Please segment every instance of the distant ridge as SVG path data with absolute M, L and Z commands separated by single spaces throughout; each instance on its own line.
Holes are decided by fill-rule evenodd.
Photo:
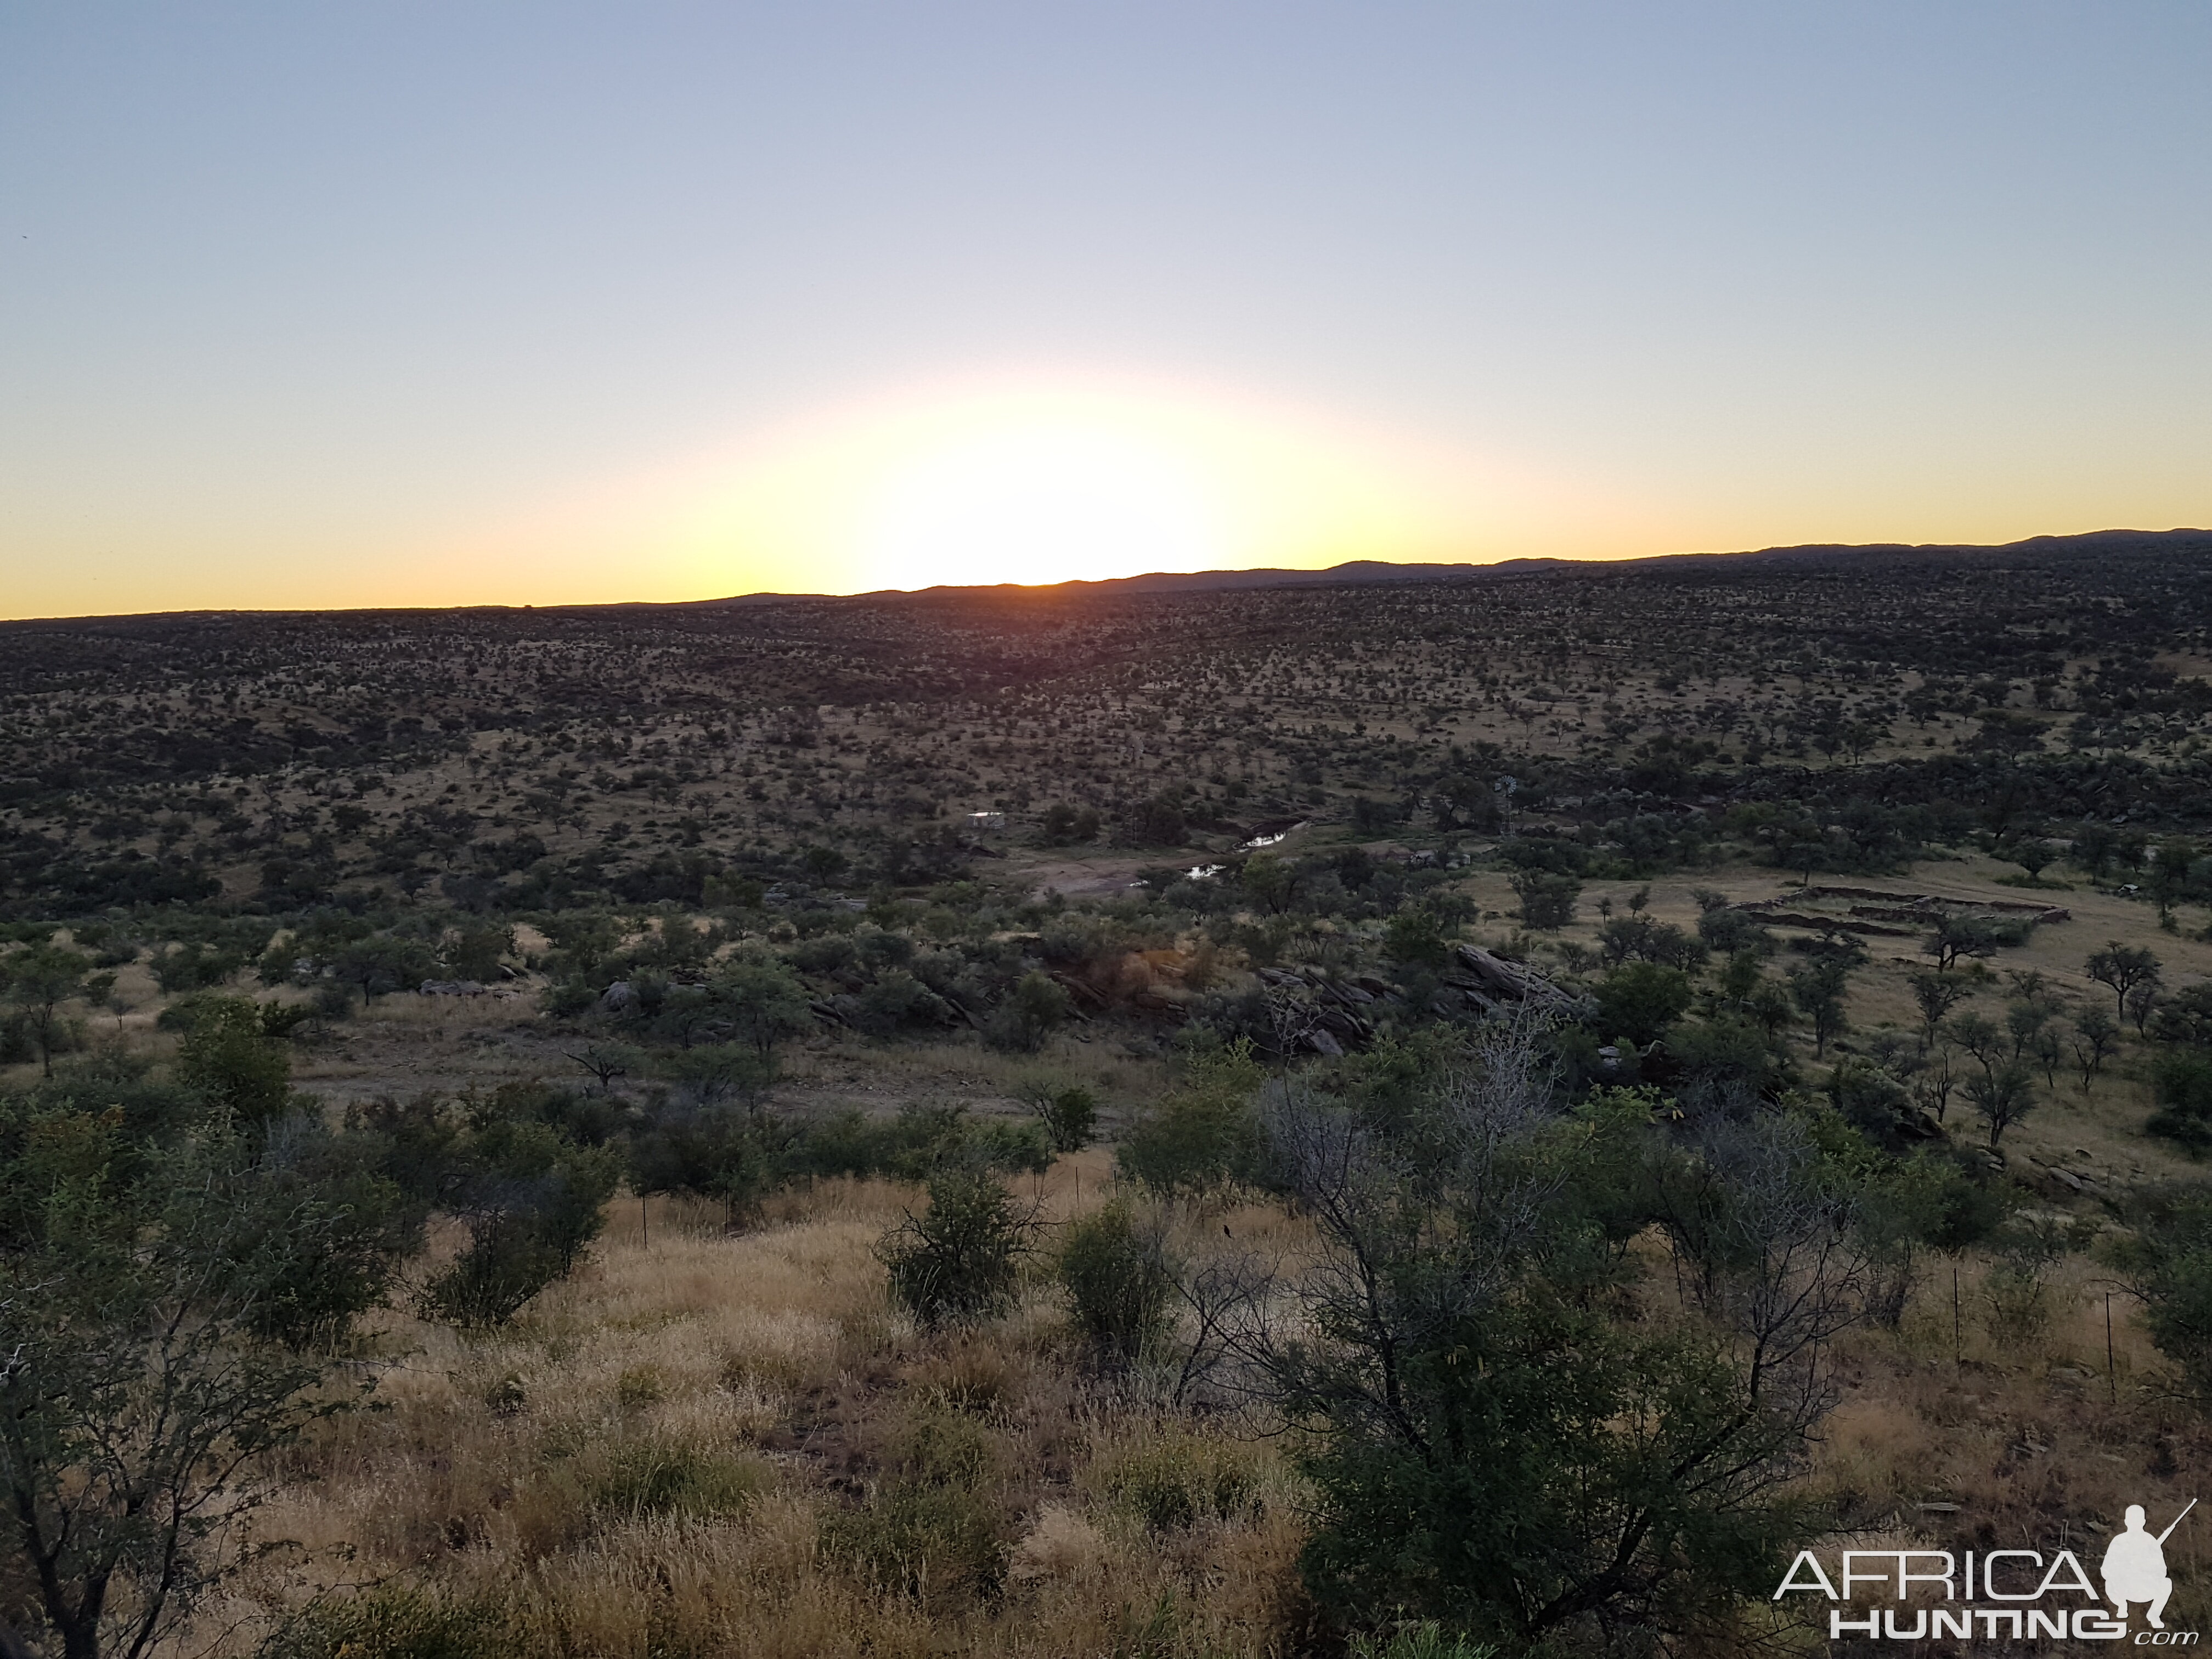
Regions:
M 1784 564 L 1878 566 L 1998 558 L 2006 555 L 2085 556 L 2122 552 L 2212 550 L 2212 530 L 2177 528 L 2163 532 L 2118 529 L 2068 535 L 2041 535 L 2004 544 L 1815 544 L 1741 551 L 1657 555 L 1614 561 L 1526 556 L 1490 562 L 1401 563 L 1363 559 L 1316 569 L 1262 568 L 1140 574 L 1130 577 L 1031 586 L 1016 584 L 883 590 L 860 596 L 870 599 L 1055 592 L 1152 593 L 1304 586 L 1346 586 L 1407 581 L 1470 580 L 1572 572 L 1589 574 L 1668 568 Z M 760 594 L 727 603 L 796 596 Z
M 2003 544 L 1820 544 L 1730 552 L 1659 555 L 1619 560 L 1518 557 L 1488 562 L 1391 562 L 1363 559 L 1320 569 L 1262 568 L 1146 574 L 1129 577 L 1036 585 L 942 586 L 915 590 L 885 589 L 852 596 L 766 592 L 700 600 L 332 608 L 329 611 L 234 609 L 0 619 L 0 629 L 72 628 L 90 624 L 192 623 L 331 615 L 408 615 L 514 612 L 692 611 L 799 603 L 915 601 L 943 603 L 973 597 L 1198 593 L 1228 590 L 1439 581 L 1478 582 L 1546 575 L 1600 577 L 1622 572 L 1662 569 L 1698 571 L 1771 565 L 1879 568 L 1902 565 L 2168 552 L 2212 554 L 2212 529 L 2177 528 L 2163 531 L 2117 529 L 2069 535 L 2041 535 Z

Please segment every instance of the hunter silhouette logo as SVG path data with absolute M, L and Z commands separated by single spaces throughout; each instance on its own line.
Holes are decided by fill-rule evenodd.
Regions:
M 2121 1620 L 2126 1620 L 2130 1602 L 2148 1602 L 2148 1622 L 2154 1630 L 2164 1629 L 2162 1613 L 2173 1589 L 2163 1557 L 2163 1543 L 2197 1501 L 2193 1498 L 2166 1530 L 2154 1537 L 2146 1532 L 2146 1512 L 2142 1505 L 2130 1505 L 2124 1513 L 2124 1529 L 2114 1536 L 2108 1546 L 2100 1568 L 2106 1595 Z
M 2130 1608 L 2142 1605 L 2148 1626 L 2132 1634 L 2133 1646 L 2196 1645 L 2197 1632 L 2166 1630 L 2162 1616 L 2174 1588 L 2164 1556 L 2163 1545 L 2197 1504 L 2193 1498 L 2161 1532 L 2151 1534 L 2142 1504 L 2126 1508 L 2123 1529 L 2112 1535 L 2100 1562 L 2101 1595 L 2075 1552 L 2009 1548 L 1954 1553 L 1934 1550 L 1844 1550 L 1832 1577 L 1813 1551 L 1800 1551 L 1773 1596 L 1777 1601 L 1793 1593 L 1819 1594 L 1832 1602 L 1830 1640 L 1849 1636 L 1902 1641 L 1949 1638 L 2019 1640 L 2128 1641 Z M 1852 1602 L 1869 1594 L 1888 1607 L 1852 1607 Z

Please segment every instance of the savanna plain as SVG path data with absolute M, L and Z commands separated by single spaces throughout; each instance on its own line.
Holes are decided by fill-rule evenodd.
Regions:
M 1170 1656 L 1801 1653 L 1833 1648 L 1824 1597 L 1772 1594 L 1800 1550 L 2075 1551 L 2090 1572 L 2128 1504 L 2180 1515 L 2212 1453 L 2212 538 L 2175 532 L 1966 550 L 1827 550 L 1418 579 L 1133 585 L 577 609 L 177 616 L 0 625 L 0 1654 L 469 1659 L 972 1655 Z M 2212 1613 L 2203 1510 L 2167 1539 L 2175 1630 Z

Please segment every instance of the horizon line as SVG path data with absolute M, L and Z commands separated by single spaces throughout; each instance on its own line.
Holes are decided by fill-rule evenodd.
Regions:
M 880 599 L 954 594 L 1045 594 L 1060 590 L 1127 587 L 1139 583 L 1193 584 L 1212 578 L 1280 578 L 1270 586 L 1324 585 L 1341 573 L 1358 570 L 1405 572 L 1407 580 L 1499 570 L 1507 567 L 1554 568 L 1604 565 L 1652 565 L 1697 560 L 1733 560 L 1786 555 L 1894 553 L 2000 553 L 2050 544 L 2212 536 L 2212 530 L 2177 526 L 2162 531 L 2113 527 L 2082 532 L 2045 533 L 1996 544 L 1942 542 L 1804 543 L 1736 550 L 1699 550 L 1656 554 L 1508 556 L 1489 560 L 1438 561 L 1347 560 L 1328 567 L 1223 566 L 1193 571 L 1152 571 L 1116 577 L 1066 579 L 1055 582 L 939 583 L 910 588 L 888 587 L 842 593 L 768 590 L 691 599 L 581 601 L 546 604 L 490 601 L 438 605 L 366 605 L 251 608 L 233 606 L 0 618 L 0 626 L 167 619 L 509 611 L 576 612 L 625 609 L 672 609 L 734 605 Z

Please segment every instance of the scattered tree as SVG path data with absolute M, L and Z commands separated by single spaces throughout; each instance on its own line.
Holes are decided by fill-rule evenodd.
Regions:
M 0 988 L 19 1013 L 36 1048 L 44 1073 L 52 1076 L 53 1054 L 64 1048 L 64 1041 L 81 1042 L 82 1037 L 67 1037 L 70 1028 L 62 1012 L 66 1004 L 81 999 L 98 1003 L 114 986 L 116 975 L 111 972 L 94 972 L 92 959 L 76 951 L 46 941 L 0 959 Z
M 2007 1060 L 1966 1081 L 1966 1095 L 1987 1126 L 1990 1147 L 1996 1148 L 2004 1131 L 2030 1114 L 2036 1103 L 2032 1074 L 2027 1066 L 2016 1060 Z
M 1849 1028 L 1844 1000 L 1851 971 L 1848 963 L 1838 957 L 1816 960 L 1788 974 L 1787 981 L 1792 1000 L 1814 1026 L 1816 1056 L 1824 1055 L 1826 1041 Z
M 1939 970 L 1913 969 L 1906 976 L 1923 1022 L 1923 1044 L 1933 1045 L 1942 1024 L 1955 1006 L 1972 994 L 1972 987 L 1965 977 Z
M 1574 918 L 1582 883 L 1571 875 L 1534 870 L 1516 872 L 1510 879 L 1512 888 L 1520 900 L 1522 918 L 1525 927 L 1535 931 L 1555 932 L 1569 925 Z
M 2084 969 L 2089 977 L 2113 990 L 2116 999 L 2116 1011 L 2123 1018 L 2127 1015 L 2127 997 L 2139 986 L 2156 983 L 2161 969 L 2158 957 L 2146 947 L 2131 947 L 2115 940 L 2087 957 Z
M 2121 1035 L 2117 1023 L 2100 1008 L 2094 1007 L 2082 1010 L 2073 1018 L 2072 1048 L 2081 1074 L 2081 1089 L 2086 1094 L 2107 1060 L 2118 1049 Z

